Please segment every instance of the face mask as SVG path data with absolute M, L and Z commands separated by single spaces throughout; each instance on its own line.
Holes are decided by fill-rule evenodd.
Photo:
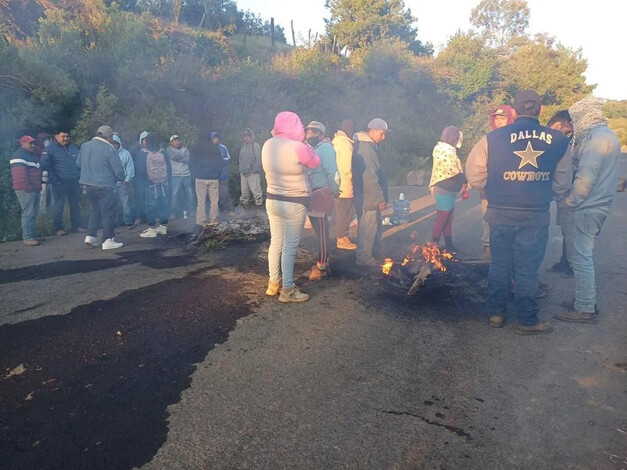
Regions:
M 310 137 L 307 141 L 312 147 L 316 147 L 320 142 L 321 140 L 321 136 L 317 136 L 313 137 Z

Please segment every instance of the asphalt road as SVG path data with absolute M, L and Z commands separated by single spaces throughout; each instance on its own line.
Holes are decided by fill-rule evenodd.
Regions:
M 315 283 L 304 280 L 298 282 L 313 298 L 302 305 L 285 305 L 265 296 L 265 243 L 244 243 L 210 254 L 176 240 L 142 240 L 133 232 L 120 231 L 119 238 L 128 245 L 115 253 L 84 249 L 79 234 L 48 241 L 36 249 L 9 242 L 0 247 L 0 469 L 86 468 L 209 469 L 222 468 L 426 468 L 527 468 L 618 469 L 627 467 L 627 266 L 627 195 L 619 192 L 599 241 L 596 257 L 600 324 L 591 326 L 556 323 L 552 335 L 521 337 L 513 333 L 513 308 L 502 331 L 487 326 L 482 282 L 451 288 L 434 287 L 411 299 L 386 286 L 379 274 L 358 271 L 349 252 L 335 254 L 333 279 Z M 573 297 L 573 281 L 544 270 L 560 257 L 559 227 L 552 227 L 542 278 L 554 287 L 541 302 L 543 319 L 550 319 L 562 300 Z M 455 239 L 465 259 L 480 255 L 480 212 L 476 195 L 456 208 Z M 409 230 L 385 239 L 386 251 L 396 256 L 408 242 Z M 412 227 L 421 236 L 429 235 L 430 217 Z M 310 262 L 301 258 L 296 271 L 303 272 Z M 427 207 L 413 216 L 414 220 L 429 213 Z

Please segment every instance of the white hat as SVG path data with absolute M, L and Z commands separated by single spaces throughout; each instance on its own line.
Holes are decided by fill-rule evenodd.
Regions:
M 177 135 L 172 135 L 169 140 L 171 142 L 176 139 L 179 139 L 179 136 Z

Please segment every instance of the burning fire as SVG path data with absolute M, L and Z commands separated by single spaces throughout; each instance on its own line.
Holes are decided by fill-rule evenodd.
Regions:
M 389 275 L 390 272 L 394 264 L 394 261 L 390 258 L 386 258 L 385 257 L 384 262 L 382 265 L 382 271 L 385 275 Z
M 405 266 L 410 263 L 416 260 L 417 256 L 422 256 L 425 262 L 430 263 L 435 268 L 444 273 L 447 269 L 442 262 L 445 260 L 454 260 L 454 255 L 446 251 L 441 251 L 437 244 L 428 241 L 426 244 L 422 245 L 416 244 L 412 244 L 409 255 L 406 256 L 401 263 L 401 266 Z M 385 275 L 389 275 L 395 263 L 391 258 L 386 258 L 382 266 L 382 271 Z

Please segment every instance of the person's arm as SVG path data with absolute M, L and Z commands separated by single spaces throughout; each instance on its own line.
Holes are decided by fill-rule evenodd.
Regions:
M 483 136 L 470 152 L 466 162 L 466 178 L 471 187 L 476 189 L 483 190 L 487 183 L 488 172 L 487 169 L 488 148 L 486 136 Z
M 230 163 L 231 157 L 227 148 L 227 147 L 221 144 L 220 145 L 220 149 L 223 160 L 224 160 L 228 163 L 229 161 Z
M 316 169 L 320 164 L 320 159 L 312 147 L 308 145 L 301 142 L 295 142 L 297 152 L 300 163 L 304 166 L 311 169 Z
M 166 157 L 170 158 L 170 160 L 177 161 L 177 162 L 181 161 L 182 157 L 182 154 L 177 151 L 177 150 L 170 146 L 169 145 L 166 149 L 165 154 Z
M 258 173 L 259 175 L 262 171 L 261 152 L 261 146 L 257 143 L 255 142 L 253 146 L 253 150 L 255 158 L 255 166 L 253 169 L 253 173 Z
M 52 157 L 47 149 L 44 149 L 41 156 L 40 163 L 40 169 L 43 171 L 48 171 L 50 172 L 52 168 L 52 163 L 53 157 Z
M 552 185 L 553 194 L 559 198 L 566 194 L 572 186 L 573 177 L 572 154 L 570 145 L 569 145 L 563 157 L 559 160 L 555 170 Z
M 571 208 L 576 208 L 587 199 L 598 177 L 598 173 L 603 163 L 604 158 L 607 156 L 610 150 L 606 142 L 600 140 L 590 140 L 586 142 L 581 150 L 578 166 L 574 178 L 571 190 L 565 200 L 565 204 Z
M 347 180 L 348 182 L 351 178 L 352 170 L 352 148 L 350 143 L 346 140 L 342 139 L 337 142 L 336 147 L 336 162 L 341 181 Z
M 187 147 L 182 147 L 182 152 L 181 163 L 188 164 L 189 164 L 190 157 L 190 153 Z
M 21 158 L 13 156 L 10 162 L 12 179 L 13 181 L 13 186 L 18 189 L 23 190 L 26 192 L 32 192 L 32 190 L 28 176 L 28 171 L 26 163 L 25 164 Z
M 106 157 L 111 168 L 117 180 L 121 182 L 125 180 L 126 175 L 120 158 L 117 151 L 111 145 L 111 149 L 107 149 Z
M 130 154 L 127 151 L 126 156 L 126 160 L 124 165 L 126 176 L 126 182 L 129 183 L 133 180 L 135 176 L 135 172 L 134 163 Z
M 364 209 L 371 210 L 381 207 L 382 203 L 385 203 L 387 198 L 383 190 L 382 184 L 386 186 L 386 181 L 385 176 L 380 168 L 377 168 L 374 162 L 366 163 L 364 158 L 365 164 L 363 174 L 363 189 Z
M 335 196 L 339 196 L 339 186 L 336 178 L 338 174 L 336 159 L 336 155 L 335 151 L 331 145 L 324 145 L 322 163 L 322 168 L 328 182 L 328 185 L 332 191 Z

